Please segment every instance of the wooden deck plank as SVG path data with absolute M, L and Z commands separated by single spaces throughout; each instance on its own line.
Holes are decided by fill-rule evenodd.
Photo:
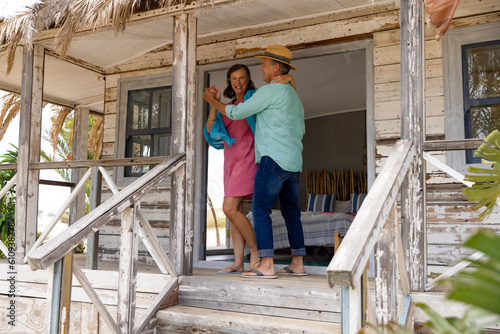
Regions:
M 169 333 L 177 331 L 186 333 L 193 332 L 194 329 L 203 329 L 207 331 L 218 333 L 233 333 L 241 331 L 247 333 L 287 333 L 291 334 L 322 333 L 340 333 L 340 325 L 338 324 L 297 319 L 286 319 L 286 321 L 281 321 L 275 317 L 242 313 L 212 310 L 183 306 L 176 306 L 159 311 L 157 315 L 158 321 L 157 333 Z M 191 314 L 191 316 L 186 316 L 186 314 Z

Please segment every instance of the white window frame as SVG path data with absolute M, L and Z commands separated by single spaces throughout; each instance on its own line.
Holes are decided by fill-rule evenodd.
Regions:
M 168 86 L 172 86 L 172 72 L 165 73 L 128 78 L 119 79 L 117 88 L 118 92 L 117 101 L 116 127 L 115 144 L 115 158 L 125 158 L 126 144 L 126 130 L 127 114 L 128 92 L 134 90 L 154 88 Z M 119 186 L 127 186 L 139 177 L 124 177 L 124 167 L 115 167 L 113 174 L 115 183 Z M 170 185 L 170 176 L 160 184 L 163 185 Z
M 490 41 L 500 39 L 500 22 L 494 23 L 462 28 L 458 28 L 448 31 L 443 40 L 443 61 L 444 79 L 446 139 L 453 140 L 464 139 L 465 135 L 463 93 L 462 56 L 462 46 L 465 45 Z M 454 169 L 465 175 L 467 168 L 465 151 L 446 151 L 447 164 Z

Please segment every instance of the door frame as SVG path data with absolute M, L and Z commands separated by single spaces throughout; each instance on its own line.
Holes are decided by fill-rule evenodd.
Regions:
M 206 224 L 207 188 L 207 176 L 208 152 L 203 132 L 207 115 L 207 105 L 203 99 L 203 94 L 208 72 L 219 70 L 224 70 L 235 64 L 255 65 L 261 63 L 258 58 L 253 57 L 199 66 L 197 70 L 197 82 L 202 84 L 197 84 L 197 114 L 203 117 L 197 117 L 195 130 L 197 134 L 195 156 L 196 162 L 195 179 L 195 211 L 193 264 L 195 268 L 204 268 L 219 269 L 232 263 L 232 261 L 206 261 L 203 243 L 204 231 Z M 366 123 L 367 167 L 368 189 L 372 185 L 375 179 L 375 134 L 374 111 L 374 68 L 373 39 L 358 41 L 299 50 L 294 50 L 293 59 L 309 58 L 331 54 L 353 51 L 365 50 L 366 76 Z M 307 266 L 308 273 L 315 274 L 326 274 L 327 267 Z

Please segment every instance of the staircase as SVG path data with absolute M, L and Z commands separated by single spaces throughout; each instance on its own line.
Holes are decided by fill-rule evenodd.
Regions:
M 341 305 L 339 288 L 330 289 L 325 275 L 312 275 L 300 277 L 282 275 L 275 279 L 242 279 L 236 274 L 223 275 L 212 269 L 195 269 L 194 276 L 181 276 L 179 290 L 179 305 L 157 311 L 157 333 L 321 333 L 340 333 Z

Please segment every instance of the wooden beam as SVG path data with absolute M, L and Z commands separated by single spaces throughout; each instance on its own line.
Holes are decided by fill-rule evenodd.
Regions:
M 37 162 L 29 164 L 29 169 L 39 170 L 48 169 L 58 169 L 81 168 L 89 168 L 97 166 L 106 167 L 124 166 L 147 165 L 155 165 L 159 164 L 169 157 L 163 156 L 158 157 L 125 158 L 92 160 L 74 160 L 68 161 L 46 162 Z M 17 163 L 7 163 L 5 164 L 0 164 L 0 170 L 17 170 Z
M 363 296 L 362 295 L 362 288 L 359 280 L 356 285 L 350 286 L 342 286 L 341 292 L 342 304 L 342 319 L 341 323 L 342 327 L 342 334 L 356 334 L 361 329 L 363 316 L 362 315 L 363 310 L 362 303 Z
M 186 163 L 190 164 L 184 169 L 178 169 L 172 176 L 171 196 L 170 245 L 170 255 L 176 267 L 176 271 L 181 275 L 192 273 L 193 226 L 194 166 L 194 124 L 195 111 L 194 107 L 195 89 L 195 78 L 194 73 L 196 66 L 196 19 L 189 14 L 184 13 L 174 17 L 173 59 L 172 70 L 173 76 L 172 95 L 173 99 L 172 104 L 173 108 L 172 122 L 173 154 L 186 152 Z
M 65 232 L 56 236 L 32 252 L 28 257 L 28 261 L 32 270 L 45 269 L 74 248 L 95 231 L 117 216 L 134 203 L 139 200 L 169 175 L 184 164 L 185 155 L 181 154 L 176 154 L 138 179 L 128 186 L 123 189 L 120 193 L 112 197 L 104 203 L 74 224 L 68 227 Z
M 375 251 L 375 288 L 376 312 L 377 324 L 387 324 L 392 321 L 396 321 L 396 298 L 398 294 L 396 287 L 395 277 L 396 273 L 394 254 L 395 249 L 394 240 L 393 222 L 396 218 L 396 204 L 394 203 L 387 220 L 379 236 Z
M 468 187 L 473 187 L 471 186 L 475 183 L 469 181 L 465 181 L 465 176 L 447 165 L 428 153 L 427 152 L 423 152 L 423 156 L 426 161 L 445 172 L 456 180 L 462 183 Z
M 88 178 L 90 174 L 90 169 L 80 181 L 75 188 L 70 194 L 69 196 L 61 206 L 58 211 L 52 219 L 51 221 L 37 240 L 24 259 L 24 262 L 27 262 L 30 255 L 32 253 L 39 247 L 39 245 L 43 243 L 54 227 L 59 221 L 66 211 L 68 207 L 73 201 L 76 197 L 80 189 L 85 188 Z
M 88 135 L 89 117 L 89 110 L 85 108 L 76 108 L 74 114 L 72 149 L 72 157 L 76 160 L 87 160 Z M 85 202 L 86 188 L 82 188 L 77 197 L 70 207 L 70 211 L 69 224 L 72 224 L 85 215 Z M 73 168 L 71 171 L 71 182 L 78 183 L 86 171 L 78 168 Z
M 69 252 L 60 260 L 63 264 L 62 267 L 62 271 L 60 272 L 60 276 L 54 276 L 54 281 L 59 280 L 61 281 L 60 286 L 59 296 L 60 300 L 60 308 L 59 329 L 61 334 L 66 334 L 70 333 L 70 315 L 71 293 L 72 286 L 73 266 L 73 253 Z
M 117 310 L 118 308 L 117 322 L 123 334 L 133 334 L 135 319 L 136 297 L 137 269 L 138 249 L 138 240 L 137 229 L 138 223 L 137 210 L 141 202 L 135 202 L 133 206 L 125 210 L 122 215 L 120 247 L 119 273 L 118 288 L 118 297 Z
M 460 140 L 444 140 L 428 141 L 424 141 L 423 146 L 423 151 L 443 151 L 466 150 L 476 150 L 483 142 L 484 144 L 484 139 L 464 139 Z
M 58 181 L 50 180 L 42 180 L 42 179 L 38 181 L 40 185 L 47 185 L 65 187 L 73 188 L 77 185 L 75 183 L 69 182 Z
M 95 209 L 101 204 L 102 175 L 99 171 L 99 167 L 92 167 L 91 172 L 90 200 L 90 205 L 89 212 Z M 99 231 L 97 231 L 88 237 L 87 244 L 86 269 L 98 270 L 98 260 L 99 238 Z
M 425 165 L 422 148 L 425 136 L 424 107 L 425 96 L 424 83 L 425 74 L 424 55 L 424 42 L 423 5 L 421 0 L 402 0 L 400 12 L 401 22 L 401 139 L 413 139 L 415 146 L 415 156 L 402 189 L 401 200 L 402 224 L 402 233 L 406 259 L 410 280 L 411 291 L 424 291 L 426 276 L 426 214 Z
M 178 285 L 178 278 L 174 277 L 169 281 L 155 299 L 153 303 L 146 311 L 136 325 L 133 332 L 139 334 L 153 315 L 156 314 L 157 310 L 161 307 L 163 303 L 169 296 L 172 292 Z
M 38 188 L 39 172 L 28 170 L 29 163 L 39 161 L 41 137 L 41 121 L 43 90 L 44 62 L 44 49 L 40 46 L 24 46 L 23 61 L 20 115 L 17 172 L 18 177 L 16 189 L 16 197 L 15 230 L 16 238 L 15 242 L 16 248 L 16 262 L 20 263 L 36 240 L 38 209 Z
M 375 181 L 350 227 L 336 254 L 327 268 L 328 281 L 331 287 L 336 286 L 352 286 L 358 282 L 363 272 L 370 255 L 377 241 L 378 236 L 387 219 L 398 196 L 401 185 L 415 153 L 415 148 L 410 140 L 401 140 L 396 143 L 381 172 Z
M 101 300 L 82 270 L 78 266 L 75 262 L 74 267 L 74 274 L 77 279 L 88 296 L 92 302 L 98 310 L 100 316 L 101 316 L 113 333 L 117 334 L 121 334 L 120 329 L 114 320 L 104 304 Z
M 191 274 L 193 269 L 194 218 L 195 214 L 194 210 L 195 200 L 195 175 L 196 171 L 195 164 L 196 132 L 196 118 L 197 114 L 196 109 L 196 61 L 197 57 L 196 53 L 197 49 L 197 19 L 193 14 L 187 16 L 188 41 L 187 50 L 188 54 L 187 63 L 187 88 L 186 129 L 186 185 L 185 228 L 184 253 L 184 264 L 185 269 L 184 274 Z
M 73 254 L 70 252 L 63 257 L 63 271 L 61 277 L 56 279 L 61 279 L 61 324 L 60 331 L 65 334 L 70 332 L 71 299 L 71 295 L 73 271 Z M 76 108 L 74 114 L 72 149 L 72 157 L 78 160 L 87 159 L 88 133 L 88 127 L 89 113 L 88 109 L 82 108 Z M 76 196 L 74 200 L 70 205 L 69 224 L 71 226 L 77 221 L 85 215 L 85 201 L 86 187 L 81 187 L 79 191 L 75 189 Z M 76 184 L 80 182 L 85 171 L 76 168 L 71 170 L 71 182 Z M 88 179 L 88 171 L 85 178 Z
M 49 334 L 59 334 L 60 305 L 60 297 L 61 281 L 59 278 L 62 274 L 62 270 L 63 260 L 61 259 L 48 268 L 48 272 L 47 295 L 47 309 L 49 310 L 47 313 L 47 325 Z
M 138 215 L 140 223 L 138 230 L 138 234 L 159 268 L 162 273 L 169 274 L 173 277 L 177 277 L 178 276 L 173 265 L 163 249 L 154 231 L 149 222 L 140 209 L 138 209 Z M 118 194 L 119 191 L 111 176 L 109 174 L 103 167 L 98 167 L 113 194 Z

